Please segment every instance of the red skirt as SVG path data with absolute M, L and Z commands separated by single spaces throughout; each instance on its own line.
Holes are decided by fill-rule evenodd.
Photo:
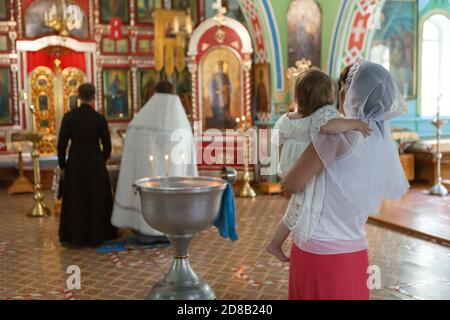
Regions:
M 369 265 L 367 250 L 344 254 L 314 254 L 303 251 L 293 245 L 291 251 L 289 281 L 289 300 L 368 300 L 370 297 L 370 293 L 367 283 L 368 275 L 367 270 Z

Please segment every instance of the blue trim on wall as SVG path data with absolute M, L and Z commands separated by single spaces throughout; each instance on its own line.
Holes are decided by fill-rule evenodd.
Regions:
M 266 14 L 269 26 L 271 33 L 274 49 L 276 70 L 276 80 L 277 82 L 276 87 L 279 91 L 283 90 L 283 82 L 282 75 L 284 74 L 283 69 L 283 64 L 282 60 L 281 47 L 278 36 L 277 28 L 273 17 L 271 8 L 268 3 L 268 0 L 261 0 Z
M 330 52 L 329 65 L 328 71 L 329 75 L 333 76 L 335 65 L 334 67 L 335 61 L 335 52 L 337 43 L 337 39 L 341 26 L 341 22 L 343 14 L 345 10 L 347 0 L 343 0 L 341 4 L 337 22 L 335 26 L 335 29 L 332 42 L 332 47 Z

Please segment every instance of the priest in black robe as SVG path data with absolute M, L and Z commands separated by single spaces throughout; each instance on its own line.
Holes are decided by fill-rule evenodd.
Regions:
M 58 143 L 58 159 L 63 179 L 62 189 L 62 204 L 59 235 L 60 243 L 65 244 L 83 246 L 97 246 L 108 240 L 114 239 L 117 235 L 117 230 L 110 224 L 113 202 L 110 181 L 106 166 L 106 162 L 111 153 L 111 142 L 107 120 L 93 109 L 95 97 L 95 87 L 91 84 L 86 83 L 81 85 L 78 90 L 78 96 L 81 103 L 79 107 L 65 114 L 60 128 Z M 65 154 L 70 140 L 70 147 L 67 159 Z

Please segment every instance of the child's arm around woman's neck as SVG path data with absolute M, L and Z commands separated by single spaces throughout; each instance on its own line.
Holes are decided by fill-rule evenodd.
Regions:
M 290 120 L 297 120 L 305 118 L 300 114 L 297 112 L 288 112 L 287 114 L 287 118 Z

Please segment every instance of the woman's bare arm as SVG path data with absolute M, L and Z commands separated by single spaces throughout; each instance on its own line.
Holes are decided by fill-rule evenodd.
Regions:
M 281 182 L 283 192 L 288 193 L 292 193 L 301 192 L 312 178 L 322 172 L 324 168 L 322 161 L 316 151 L 313 145 L 310 144 L 300 158 L 293 164 L 289 170 L 284 176 Z
M 321 133 L 330 134 L 337 134 L 342 133 L 353 130 L 360 131 L 365 137 L 370 135 L 372 131 L 367 122 L 362 121 L 357 119 L 333 119 L 328 121 L 325 125 L 321 127 Z

